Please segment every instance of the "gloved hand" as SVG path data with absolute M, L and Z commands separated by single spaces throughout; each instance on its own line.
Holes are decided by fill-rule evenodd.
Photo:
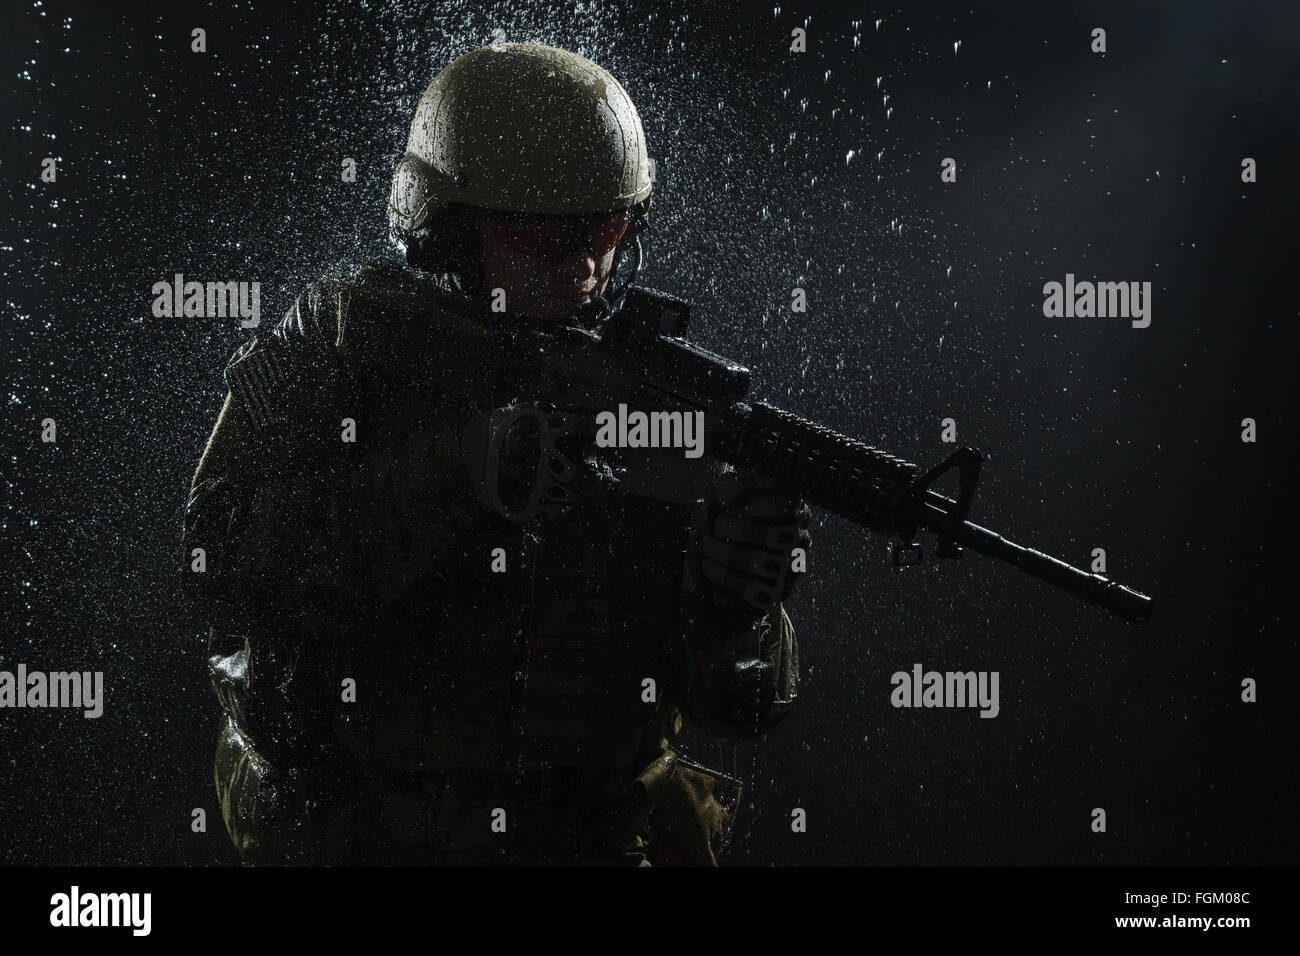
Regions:
M 806 503 L 778 492 L 772 483 L 749 472 L 728 471 L 710 486 L 705 534 L 701 538 L 701 571 L 707 583 L 703 609 L 710 622 L 724 633 L 750 626 L 788 596 L 800 574 L 792 570 L 792 553 L 795 548 L 808 549 L 812 539 L 807 529 L 811 513 Z
M 607 453 L 594 445 L 595 427 L 593 415 L 556 409 L 553 405 L 516 404 L 479 413 L 467 424 L 461 440 L 464 459 L 480 503 L 514 523 L 555 520 L 582 496 L 617 482 L 617 473 Z

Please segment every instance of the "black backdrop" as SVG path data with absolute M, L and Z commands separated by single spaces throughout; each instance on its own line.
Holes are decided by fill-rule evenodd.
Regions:
M 762 396 L 919 461 L 942 456 L 941 419 L 989 456 L 973 519 L 1082 566 L 1104 546 L 1112 576 L 1156 596 L 1156 618 L 1140 629 L 979 557 L 894 573 L 885 544 L 834 518 L 817 519 L 809 574 L 787 604 L 800 636 L 804 683 L 796 711 L 765 739 L 730 752 L 688 733 L 689 751 L 739 768 L 749 792 L 727 862 L 742 864 L 1272 863 L 1296 860 L 1293 554 L 1294 423 L 1285 396 L 1294 376 L 1293 220 L 1300 11 L 1286 3 L 908 4 L 500 3 L 169 3 L 164 14 L 50 2 L 7 6 L 1 14 L 5 213 L 0 219 L 3 509 L 0 513 L 0 668 L 104 670 L 108 700 L 98 721 L 67 711 L 0 710 L 0 861 L 11 863 L 235 863 L 210 780 L 218 706 L 205 680 L 205 628 L 176 587 L 181 501 L 224 394 L 219 370 L 248 332 L 231 319 L 154 319 L 150 286 L 171 277 L 261 281 L 264 322 L 273 322 L 305 283 L 388 253 L 382 211 L 417 97 L 442 64 L 494 37 L 546 42 L 586 54 L 616 74 L 639 106 L 657 169 L 655 224 L 642 280 L 695 302 L 694 338 L 752 366 Z M 1002 713 L 891 708 L 889 675 L 919 662 L 930 668 L 999 671 Z M 1152 282 L 1153 323 L 1043 317 L 1042 284 L 1065 277 Z M 791 29 L 807 25 L 808 53 L 789 53 Z M 1259 183 L 1240 182 L 1242 157 L 1258 160 Z M 1240 702 L 1242 678 L 1258 679 L 1259 702 Z M 1090 52 L 1092 28 L 1107 29 L 1107 55 Z M 207 30 L 207 54 L 190 52 L 191 28 Z M 790 312 L 793 287 L 807 289 L 809 312 Z M 1090 832 L 1091 808 L 1107 809 L 1107 833 Z M 1242 418 L 1258 420 L 1259 442 L 1240 441 Z M 940 182 L 940 160 L 957 159 L 957 183 Z M 56 183 L 39 181 L 43 157 L 58 159 Z M 807 810 L 808 832 L 791 833 L 791 808 Z M 57 443 L 39 441 L 44 417 L 58 421 Z M 357 159 L 357 182 L 340 182 L 342 158 Z M 190 831 L 194 807 L 207 809 L 208 832 Z

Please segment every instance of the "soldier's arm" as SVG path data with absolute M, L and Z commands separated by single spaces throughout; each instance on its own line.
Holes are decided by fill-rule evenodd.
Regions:
M 796 579 L 791 567 L 791 549 L 808 546 L 806 505 L 785 499 L 760 486 L 742 487 L 733 472 L 714 485 L 690 581 L 691 626 L 687 636 L 688 676 L 682 709 L 686 718 L 712 736 L 729 740 L 754 738 L 772 727 L 788 713 L 797 695 L 799 676 L 797 638 L 782 603 Z
M 332 321 L 335 289 L 322 283 L 301 295 L 272 335 L 239 351 L 226 372 L 230 390 L 191 485 L 183 527 L 184 587 L 215 627 L 236 633 L 284 620 L 333 627 L 364 621 L 418 580 L 436 573 L 437 561 L 447 550 L 458 522 L 451 485 L 461 480 L 449 421 L 428 421 L 387 446 L 351 445 L 342 441 L 342 419 L 355 412 L 350 372 L 333 348 L 338 326 Z M 204 551 L 205 570 L 193 571 L 195 548 Z

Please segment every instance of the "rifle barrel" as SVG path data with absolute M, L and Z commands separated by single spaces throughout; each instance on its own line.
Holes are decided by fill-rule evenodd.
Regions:
M 928 489 L 915 496 L 901 494 L 920 474 L 918 466 L 783 409 L 759 402 L 731 406 L 723 416 L 721 438 L 722 457 L 736 466 L 752 469 L 818 505 L 875 530 L 891 534 L 923 527 L 962 546 L 1011 564 L 1031 576 L 1066 590 L 1131 622 L 1144 623 L 1151 616 L 1152 598 L 1102 576 L 1083 571 L 1045 553 L 1015 543 L 990 530 L 966 520 L 951 530 L 951 516 L 958 513 L 953 499 Z
M 1035 549 L 1019 545 L 992 531 L 966 520 L 957 529 L 953 539 L 959 544 L 979 553 L 1010 563 L 1029 575 L 1069 591 L 1126 619 L 1138 623 L 1146 623 L 1152 612 L 1153 600 L 1148 596 L 1100 575 L 1089 573 Z M 928 492 L 921 519 L 923 526 L 942 534 L 947 528 L 946 515 L 952 506 L 952 500 L 935 492 Z

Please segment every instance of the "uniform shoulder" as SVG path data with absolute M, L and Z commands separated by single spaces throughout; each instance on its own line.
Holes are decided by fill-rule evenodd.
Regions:
M 432 321 L 447 313 L 463 314 L 472 308 L 465 296 L 451 289 L 445 276 L 415 270 L 403 265 L 381 264 L 368 264 L 361 267 L 347 282 L 346 290 L 351 308 L 374 314 L 373 319 L 378 320 L 381 316 L 391 321 L 405 322 L 418 319 Z
M 328 276 L 310 284 L 298 295 L 272 333 L 278 346 L 292 350 L 323 350 L 341 354 L 362 349 L 366 337 L 415 321 L 424 322 L 435 320 L 442 313 L 465 309 L 465 300 L 449 288 L 442 278 L 404 266 L 380 262 L 365 264 L 347 274 Z
M 361 352 L 374 349 L 375 343 L 392 343 L 399 338 L 392 330 L 411 325 L 449 293 L 426 275 L 404 267 L 369 262 L 348 273 L 327 276 L 309 284 L 295 298 L 278 324 L 241 344 L 225 366 L 224 378 L 237 403 L 245 408 L 259 431 L 271 424 L 275 407 L 303 373 L 325 381 L 340 368 L 351 365 Z

